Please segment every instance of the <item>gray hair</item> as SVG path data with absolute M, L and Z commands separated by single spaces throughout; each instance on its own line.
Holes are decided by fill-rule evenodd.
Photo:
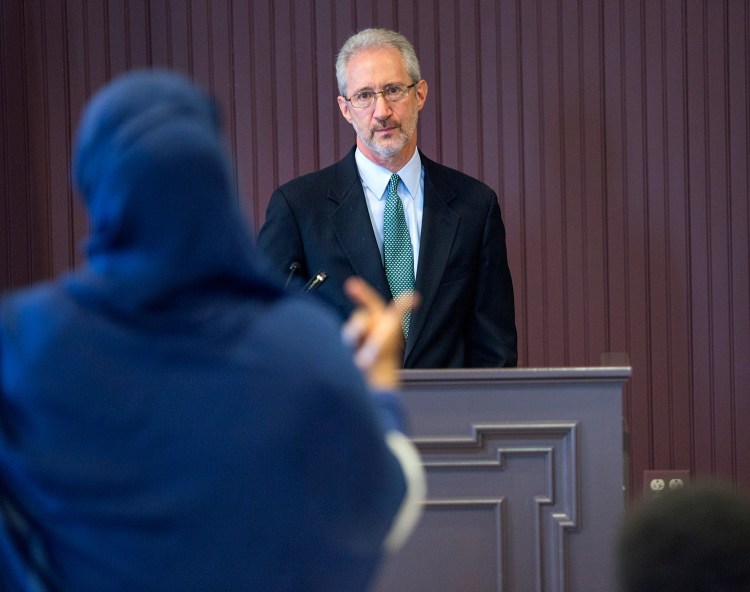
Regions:
M 412 44 L 401 34 L 391 30 L 370 28 L 361 31 L 348 38 L 338 53 L 336 61 L 336 77 L 340 95 L 346 96 L 347 90 L 346 68 L 350 59 L 358 52 L 366 49 L 391 47 L 399 51 L 405 63 L 406 69 L 412 83 L 418 82 L 421 78 L 419 62 Z

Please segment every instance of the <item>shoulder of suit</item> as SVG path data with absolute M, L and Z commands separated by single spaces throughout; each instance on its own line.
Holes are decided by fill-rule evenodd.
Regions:
M 303 189 L 308 191 L 310 187 L 328 184 L 335 174 L 336 165 L 334 164 L 319 170 L 305 174 L 290 180 L 279 187 L 279 191 L 286 192 L 299 190 Z
M 297 177 L 281 185 L 278 190 L 284 193 L 296 193 L 301 191 L 307 193 L 313 188 L 318 189 L 323 187 L 327 188 L 337 179 L 339 180 L 349 173 L 355 176 L 352 178 L 357 178 L 356 167 L 352 151 L 339 161 L 323 168 Z
M 495 197 L 495 193 L 493 189 L 483 182 L 463 172 L 445 165 L 434 162 L 422 155 L 422 159 L 426 177 L 430 176 L 430 180 L 438 187 L 450 187 L 459 195 L 469 195 L 479 197 L 485 195 Z

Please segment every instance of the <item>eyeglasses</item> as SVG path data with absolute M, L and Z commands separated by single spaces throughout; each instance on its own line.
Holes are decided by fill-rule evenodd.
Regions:
M 394 84 L 385 86 L 381 91 L 363 90 L 353 94 L 349 97 L 343 97 L 355 108 L 366 108 L 371 106 L 376 100 L 378 94 L 381 94 L 386 101 L 391 102 L 396 102 L 405 98 L 411 88 L 415 86 L 417 83 L 410 84 L 412 85 Z

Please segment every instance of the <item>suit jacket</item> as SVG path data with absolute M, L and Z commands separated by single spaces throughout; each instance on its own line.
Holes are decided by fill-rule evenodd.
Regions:
M 506 250 L 504 227 L 496 195 L 488 186 L 460 172 L 431 161 L 420 152 L 424 173 L 424 205 L 419 257 L 415 288 L 421 296 L 421 304 L 412 314 L 404 355 L 404 368 L 515 366 L 517 359 L 517 339 L 514 316 L 514 297 Z M 295 179 L 277 189 L 271 197 L 257 243 L 284 277 L 294 261 L 300 264 L 299 277 L 305 280 L 323 269 L 329 277 L 315 292 L 346 318 L 353 308 L 342 289 L 343 282 L 352 274 L 365 278 L 387 301 L 392 298 L 372 226 L 354 155 L 353 149 L 344 159 L 324 169 Z

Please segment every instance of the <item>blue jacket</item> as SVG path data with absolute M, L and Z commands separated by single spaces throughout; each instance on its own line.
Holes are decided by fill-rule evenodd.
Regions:
M 384 541 L 406 492 L 405 478 L 383 435 L 400 424 L 395 404 L 386 396 L 373 398 L 340 339 L 338 320 L 310 299 L 287 294 L 267 278 L 240 213 L 212 101 L 178 75 L 143 71 L 121 77 L 98 94 L 86 109 L 76 142 L 75 177 L 89 212 L 91 227 L 86 264 L 58 280 L 4 297 L 0 310 L 0 590 L 136 591 L 141 590 L 234 590 L 330 592 L 364 589 L 377 565 Z

